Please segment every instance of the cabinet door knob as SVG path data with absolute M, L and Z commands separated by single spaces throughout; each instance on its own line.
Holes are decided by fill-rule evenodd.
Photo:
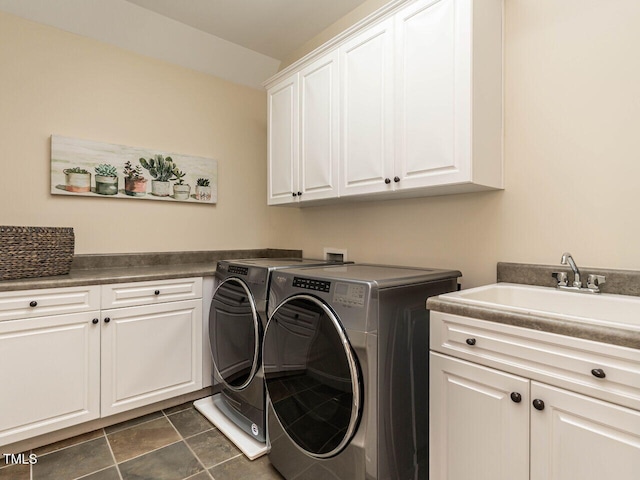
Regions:
M 540 399 L 534 399 L 532 403 L 534 408 L 540 411 L 544 410 L 545 406 L 544 401 Z
M 512 392 L 510 395 L 511 400 L 516 403 L 520 403 L 522 399 L 522 395 L 516 392 Z
M 400 178 L 397 176 L 394 177 L 394 182 L 398 183 L 399 181 L 400 183 Z
M 601 369 L 592 369 L 591 371 L 592 375 L 598 378 L 605 378 L 606 376 L 605 372 Z
M 474 346 L 476 343 L 476 339 L 474 338 L 467 338 L 466 341 L 467 344 L 471 346 Z
M 93 324 L 97 324 L 99 323 L 99 319 L 98 318 L 94 318 L 92 321 Z
M 391 182 L 390 178 L 385 178 L 384 182 L 386 183 L 384 184 L 390 184 Z
M 37 301 L 31 301 L 29 305 L 31 307 L 36 307 L 37 305 Z
M 302 194 L 303 193 L 299 191 L 298 193 L 297 191 L 298 196 L 301 196 Z
M 295 193 L 294 191 L 292 194 L 293 197 L 296 197 L 297 195 L 296 191 Z
M 105 323 L 108 323 L 112 320 L 108 317 L 106 317 L 104 320 Z
M 156 296 L 160 294 L 160 291 L 159 290 L 155 290 L 154 292 L 154 296 L 155 294 Z

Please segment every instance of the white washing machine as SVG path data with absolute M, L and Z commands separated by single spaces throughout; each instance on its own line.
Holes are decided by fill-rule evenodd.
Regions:
M 456 290 L 459 271 L 354 264 L 350 265 L 291 269 L 273 272 L 271 287 L 274 302 L 263 339 L 263 369 L 267 392 L 267 421 L 271 463 L 288 480 L 308 480 L 338 479 L 343 480 L 385 479 L 396 480 L 428 478 L 428 390 L 429 316 L 425 305 L 428 297 Z

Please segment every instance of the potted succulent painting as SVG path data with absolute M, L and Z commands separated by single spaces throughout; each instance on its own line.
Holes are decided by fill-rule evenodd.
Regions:
M 96 188 L 95 192 L 102 195 L 116 195 L 118 192 L 118 179 L 116 167 L 109 164 L 99 164 L 95 169 L 95 176 Z
M 207 201 L 211 200 L 211 193 L 210 180 L 206 178 L 199 178 L 197 179 L 195 195 L 197 200 L 202 201 Z
M 189 200 L 191 186 L 184 183 L 184 177 L 186 174 L 175 167 L 173 172 L 174 178 L 172 179 L 178 181 L 173 185 L 174 195 L 174 199 L 179 200 Z
M 147 180 L 142 173 L 142 168 L 139 164 L 134 168 L 129 160 L 125 163 L 124 170 L 125 194 L 131 196 L 140 197 L 146 195 L 146 188 Z
M 77 167 L 66 169 L 62 172 L 65 174 L 65 190 L 71 192 L 77 193 L 90 192 L 91 190 L 91 173 L 83 168 Z
M 173 176 L 173 171 L 175 166 L 171 157 L 163 157 L 163 155 L 155 155 L 155 158 L 150 158 L 148 161 L 143 158 L 138 159 L 143 167 L 148 170 L 153 179 L 152 182 L 152 195 L 161 197 L 165 197 L 169 196 L 170 190 L 170 185 L 169 181 Z

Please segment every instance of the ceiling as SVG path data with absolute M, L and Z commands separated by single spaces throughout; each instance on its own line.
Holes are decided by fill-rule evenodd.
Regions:
M 113 45 L 130 51 L 185 67 L 253 88 L 262 89 L 263 82 L 277 73 L 282 60 L 289 60 L 293 53 L 326 28 L 367 0 L 54 0 L 0 0 L 0 11 Z
M 364 2 L 366 0 L 126 0 L 129 2 L 215 36 L 276 59 L 282 60 L 337 20 Z

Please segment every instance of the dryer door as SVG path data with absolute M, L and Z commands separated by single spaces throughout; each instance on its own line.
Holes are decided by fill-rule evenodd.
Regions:
M 318 458 L 326 458 L 336 455 L 348 444 L 356 430 L 361 414 L 362 399 L 361 392 L 362 387 L 359 365 L 342 326 L 330 308 L 317 298 L 306 295 L 296 295 L 287 299 L 275 309 L 268 322 L 263 341 L 263 364 L 266 386 L 274 411 L 284 431 L 297 446 L 309 455 Z
M 254 299 L 247 285 L 242 280 L 231 277 L 224 280 L 218 287 L 213 297 L 209 319 L 210 344 L 214 365 L 218 378 L 228 387 L 233 390 L 242 390 L 248 385 L 255 375 L 260 363 L 259 350 L 261 331 L 261 322 L 257 313 Z

